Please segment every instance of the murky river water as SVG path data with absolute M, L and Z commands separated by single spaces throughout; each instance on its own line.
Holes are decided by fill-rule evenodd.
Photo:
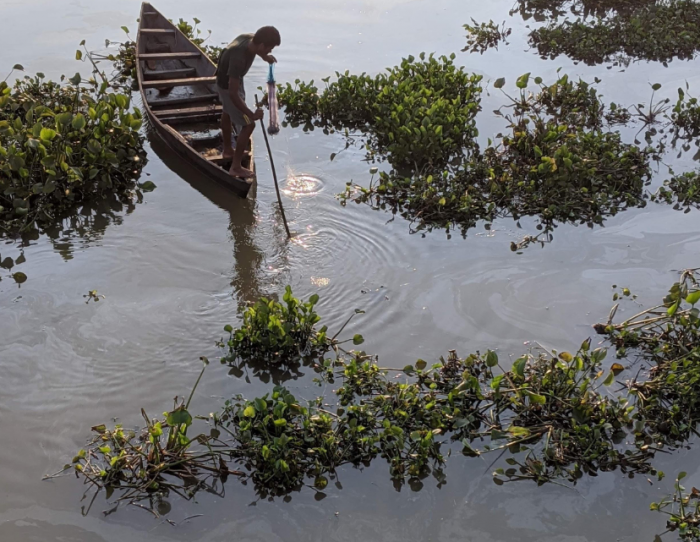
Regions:
M 17 267 L 30 278 L 20 287 L 4 276 L 0 286 L 0 541 L 331 540 L 549 541 L 648 540 L 663 529 L 662 517 L 647 512 L 649 502 L 670 489 L 672 476 L 660 484 L 615 473 L 581 481 L 576 490 L 520 484 L 493 485 L 488 460 L 452 458 L 447 466 L 448 484 L 439 489 L 427 478 L 421 491 L 395 491 L 382 461 L 361 473 L 346 468 L 339 474 L 343 489 L 329 488 L 321 501 L 309 490 L 292 495 L 291 501 L 257 501 L 252 489 L 229 480 L 224 498 L 201 493 L 193 504 L 173 499 L 168 517 L 175 522 L 196 514 L 204 514 L 174 527 L 134 507 L 104 516 L 109 506 L 101 495 L 84 517 L 81 483 L 68 477 L 42 483 L 41 475 L 58 470 L 84 443 L 93 425 L 116 418 L 129 427 L 140 423 L 140 406 L 153 415 L 170 407 L 173 396 L 187 394 L 200 368 L 199 355 L 218 358 L 214 344 L 226 323 L 235 323 L 238 303 L 291 285 L 297 295 L 321 294 L 320 313 L 333 330 L 357 307 L 367 311 L 348 330 L 366 336 L 366 350 L 379 353 L 384 366 L 402 367 L 418 358 L 433 359 L 454 347 L 460 352 L 497 347 L 502 356 L 523 351 L 530 340 L 559 349 L 575 349 L 610 308 L 612 283 L 631 287 L 645 303 L 657 300 L 681 268 L 700 265 L 700 219 L 697 213 L 684 214 L 656 205 L 623 213 L 598 229 L 559 227 L 552 244 L 513 254 L 508 243 L 532 232 L 501 221 L 492 231 L 472 230 L 467 239 L 409 235 L 406 222 L 355 204 L 342 209 L 334 197 L 349 179 L 367 183 L 367 168 L 359 152 L 343 152 L 331 163 L 328 156 L 344 146 L 340 140 L 286 128 L 272 141 L 277 167 L 288 176 L 310 175 L 321 179 L 317 184 L 287 183 L 283 200 L 297 240 L 287 243 L 274 206 L 275 194 L 262 140 L 257 141 L 258 188 L 243 201 L 202 179 L 151 137 L 145 177 L 158 186 L 141 204 L 80 221 L 53 239 L 42 237 L 23 249 L 26 261 Z M 283 36 L 276 72 L 279 81 L 325 77 L 336 70 L 376 72 L 420 51 L 457 52 L 464 46 L 463 22 L 506 19 L 510 1 L 404 0 L 317 0 L 199 3 L 171 0 L 156 6 L 171 18 L 198 16 L 220 42 L 265 24 L 277 24 Z M 121 40 L 120 24 L 136 31 L 137 1 L 0 0 L 0 74 L 17 62 L 51 77 L 90 70 L 72 59 L 81 38 L 97 49 L 108 39 Z M 625 70 L 578 66 L 565 58 L 545 62 L 527 49 L 525 22 L 515 17 L 510 45 L 480 56 L 458 53 L 457 61 L 490 80 L 504 75 L 510 82 L 526 70 L 552 81 L 557 70 L 591 79 L 598 75 L 606 98 L 626 104 L 649 100 L 649 82 L 664 82 L 663 95 L 672 96 L 685 79 L 697 84 L 698 63 L 636 64 Z M 216 364 L 207 369 L 192 409 L 207 414 L 233 393 L 261 393 L 270 373 L 250 374 L 250 384 Z M 490 111 L 499 105 L 499 93 L 485 94 L 478 127 L 485 138 L 500 126 Z M 686 469 L 697 486 L 700 474 L 684 453 L 659 460 L 669 474 Z M 287 385 L 304 398 L 316 395 L 306 369 L 296 375 L 270 375 L 276 381 L 292 376 Z M 249 93 L 264 82 L 266 67 L 258 60 L 248 77 Z M 0 244 L 2 258 L 20 256 L 19 246 Z M 83 295 L 95 289 L 107 299 L 86 304 Z M 681 159 L 679 169 L 694 164 Z

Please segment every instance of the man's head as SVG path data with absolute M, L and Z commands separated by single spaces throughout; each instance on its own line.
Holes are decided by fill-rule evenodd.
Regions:
M 257 30 L 253 39 L 253 45 L 256 49 L 256 53 L 260 55 L 267 55 L 277 46 L 281 45 L 281 39 L 279 31 L 274 26 L 266 26 Z

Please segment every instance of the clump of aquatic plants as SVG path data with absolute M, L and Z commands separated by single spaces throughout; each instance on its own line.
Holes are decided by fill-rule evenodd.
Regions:
M 600 18 L 615 12 L 622 14 L 629 14 L 643 6 L 656 4 L 658 0 L 518 0 L 516 5 L 510 12 L 511 16 L 518 12 L 526 20 L 532 19 L 539 21 L 566 16 L 570 14 L 580 17 L 596 17 Z
M 191 438 L 187 435 L 193 423 L 193 415 L 188 411 L 191 400 L 208 362 L 203 358 L 204 366 L 187 401 L 176 398 L 173 410 L 163 413 L 163 418 L 150 418 L 142 408 L 141 413 L 145 421 L 145 427 L 140 431 L 128 430 L 118 423 L 110 430 L 104 423 L 91 428 L 94 435 L 85 448 L 80 449 L 70 464 L 54 475 L 46 475 L 45 479 L 55 477 L 70 469 L 96 492 L 106 488 L 108 498 L 116 488 L 122 492 L 117 503 L 137 504 L 141 501 L 161 498 L 173 492 L 188 500 L 200 489 L 216 492 L 215 485 L 226 480 L 229 474 L 242 474 L 229 468 L 223 458 L 226 448 L 213 431 L 208 435 L 200 434 Z M 157 516 L 152 508 L 147 508 Z
M 386 158 L 395 168 L 420 169 L 445 165 L 452 159 L 460 157 L 466 150 L 475 148 L 477 132 L 474 118 L 480 109 L 481 76 L 468 73 L 454 65 L 455 55 L 438 57 L 421 53 L 419 60 L 412 56 L 402 60 L 401 64 L 375 76 L 336 73 L 336 81 L 325 78 L 326 88 L 320 93 L 313 84 L 289 83 L 279 88 L 278 99 L 285 108 L 288 124 L 322 128 L 327 133 L 338 131 L 346 134 L 350 131 L 359 133 L 370 160 Z
M 625 65 L 639 59 L 668 62 L 675 58 L 682 59 L 691 59 L 695 57 L 700 41 L 700 7 L 694 0 L 671 0 L 667 2 L 638 2 L 626 4 L 629 10 L 621 10 L 590 21 L 585 16 L 573 21 L 569 20 L 552 22 L 546 26 L 533 30 L 530 35 L 530 42 L 538 51 L 541 56 L 552 59 L 564 54 L 575 60 L 591 65 L 612 61 Z
M 622 114 L 618 109 L 606 109 L 594 89 L 584 82 L 572 83 L 565 75 L 552 85 L 544 85 L 539 77 L 534 80 L 541 87 L 538 94 L 525 94 L 530 74 L 525 74 L 515 83 L 522 92 L 499 112 L 508 123 L 508 132 L 499 135 L 499 141 L 462 162 L 458 167 L 424 173 L 404 174 L 396 170 L 381 172 L 376 184 L 373 177 L 368 188 L 350 184 L 340 197 L 342 202 L 353 201 L 398 213 L 412 222 L 413 231 L 430 230 L 434 228 L 459 229 L 463 235 L 480 220 L 491 222 L 497 218 L 509 216 L 517 220 L 524 216 L 537 216 L 540 222 L 538 229 L 548 232 L 559 222 L 598 224 L 628 207 L 645 205 L 644 188 L 650 181 L 649 152 L 621 141 L 620 134 L 604 130 L 602 126 L 618 120 Z M 493 86 L 500 89 L 506 82 L 500 78 Z
M 634 397 L 636 408 L 635 418 L 643 428 L 637 431 L 637 441 L 642 445 L 661 447 L 679 445 L 697 433 L 695 428 L 700 418 L 700 317 L 700 311 L 696 306 L 700 299 L 700 289 L 695 270 L 686 270 L 669 291 L 662 304 L 647 309 L 619 324 L 599 324 L 598 331 L 606 334 L 617 349 L 618 357 L 636 357 L 651 365 L 646 378 L 639 380 L 635 379 L 627 383 L 630 396 Z M 610 316 L 615 314 L 615 306 Z
M 491 20 L 487 23 L 478 23 L 472 18 L 472 25 L 467 24 L 463 25 L 467 33 L 467 42 L 466 47 L 461 51 L 476 52 L 482 54 L 487 50 L 491 48 L 497 48 L 502 41 L 508 46 L 507 38 L 511 35 L 512 29 L 506 27 L 505 21 L 499 26 Z
M 700 175 L 698 171 L 692 171 L 676 175 L 665 181 L 655 194 L 654 194 L 651 199 L 663 201 L 669 204 L 673 204 L 675 209 L 679 210 L 683 209 L 686 213 L 690 212 L 691 207 L 700 208 Z
M 678 89 L 679 98 L 672 110 L 670 119 L 676 131 L 676 136 L 681 139 L 694 139 L 700 136 L 700 105 L 697 98 L 690 96 L 681 88 Z M 686 83 L 686 92 L 689 86 Z
M 287 286 L 281 303 L 274 299 L 262 298 L 246 309 L 243 313 L 241 326 L 235 329 L 229 324 L 223 329 L 230 334 L 228 341 L 219 345 L 228 349 L 227 355 L 222 358 L 222 362 L 234 363 L 238 361 L 261 360 L 278 364 L 282 363 L 287 364 L 300 360 L 301 358 L 325 353 L 331 346 L 335 337 L 329 339 L 326 326 L 316 329 L 316 325 L 321 319 L 314 309 L 320 297 L 314 293 L 306 303 L 293 296 L 291 288 Z M 357 345 L 362 341 L 359 335 L 355 339 Z
M 650 510 L 659 512 L 668 515 L 667 524 L 667 532 L 676 532 L 680 540 L 691 542 L 700 541 L 700 490 L 694 487 L 688 494 L 680 482 L 687 476 L 687 472 L 679 472 L 674 484 L 674 493 L 658 502 L 651 503 Z
M 140 111 L 130 106 L 130 99 L 127 95 L 107 92 L 109 83 L 83 83 L 79 74 L 62 83 L 47 81 L 42 74 L 17 80 L 13 87 L 0 82 L 0 220 L 2 230 L 15 232 L 31 228 L 35 223 L 53 222 L 81 202 L 107 197 L 116 192 L 132 191 L 144 165 L 143 139 L 139 132 L 142 123 Z
M 87 60 L 91 62 L 96 73 L 100 73 L 97 65 L 103 60 L 107 60 L 112 63 L 113 70 L 110 76 L 110 82 L 115 89 L 121 89 L 128 91 L 137 89 L 137 76 L 136 43 L 130 36 L 128 27 L 122 25 L 121 30 L 126 34 L 126 40 L 123 42 L 113 42 L 108 39 L 105 40 L 105 47 L 117 46 L 117 51 L 114 53 L 103 54 L 89 51 L 86 46 L 86 40 L 82 40 L 80 44 L 83 50 L 78 49 L 76 52 L 76 60 Z
M 385 459 L 395 483 L 421 487 L 420 480 L 431 474 L 442 484 L 446 480 L 442 467 L 453 450 L 470 457 L 493 453 L 510 455 L 493 471 L 495 483 L 529 479 L 537 483 L 575 483 L 584 476 L 618 470 L 631 476 L 640 473 L 665 476 L 653 466 L 654 454 L 687 445 L 699 418 L 700 315 L 694 305 L 700 301 L 700 290 L 694 270 L 684 271 L 660 306 L 646 310 L 619 324 L 614 324 L 615 306 L 607 323 L 595 326 L 616 346 L 618 358 L 649 365 L 649 369 L 622 383 L 616 380 L 626 370 L 621 361 L 605 364 L 607 348 L 593 348 L 587 338 L 576 353 L 530 350 L 506 365 L 495 352 L 474 353 L 461 359 L 454 350 L 431 365 L 422 359 L 401 369 L 380 368 L 377 357 L 361 352 L 332 348 L 313 362 L 319 384 L 332 384 L 334 398 L 321 396 L 304 403 L 280 385 L 258 398 L 236 397 L 226 402 L 220 412 L 210 415 L 210 435 L 190 439 L 186 432 L 193 418 L 188 410 L 190 401 L 178 404 L 162 421 L 148 420 L 142 437 L 97 426 L 97 439 L 75 459 L 75 470 L 98 488 L 125 488 L 131 500 L 150 497 L 160 488 L 182 491 L 189 497 L 201 486 L 201 477 L 229 473 L 229 461 L 242 466 L 260 496 L 282 495 L 308 485 L 323 491 L 342 465 L 366 466 L 376 459 Z M 189 480 L 188 491 L 166 480 L 172 477 Z

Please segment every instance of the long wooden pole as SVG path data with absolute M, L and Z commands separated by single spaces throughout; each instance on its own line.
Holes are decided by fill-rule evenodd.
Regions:
M 291 234 L 288 226 L 282 202 L 275 168 L 270 146 L 265 129 L 264 123 L 263 119 L 260 119 L 260 123 L 263 134 L 268 152 L 269 157 L 274 181 L 278 200 L 284 224 L 288 237 L 291 238 Z M 255 94 L 256 105 L 259 104 L 257 94 Z

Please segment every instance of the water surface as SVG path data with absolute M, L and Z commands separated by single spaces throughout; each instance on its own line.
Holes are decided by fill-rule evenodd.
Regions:
M 656 205 L 623 213 L 596 229 L 561 226 L 553 243 L 514 254 L 508 244 L 535 230 L 533 224 L 501 221 L 491 230 L 473 229 L 465 240 L 435 232 L 426 237 L 408 234 L 408 223 L 354 204 L 342 209 L 334 197 L 350 179 L 366 184 L 369 177 L 361 152 L 351 149 L 330 162 L 329 155 L 345 146 L 341 140 L 285 128 L 272 141 L 278 171 L 284 172 L 283 198 L 295 239 L 288 244 L 275 207 L 275 194 L 262 140 L 257 140 L 258 187 L 245 201 L 200 178 L 149 133 L 149 161 L 143 176 L 158 186 L 141 204 L 80 218 L 52 238 L 45 235 L 23 247 L 10 241 L 0 245 L 1 257 L 25 255 L 26 262 L 16 267 L 30 277 L 21 287 L 1 273 L 0 302 L 0 540 L 140 541 L 227 540 L 541 541 L 648 540 L 663 529 L 663 517 L 647 512 L 649 503 L 670 489 L 672 476 L 660 484 L 615 473 L 581 481 L 575 490 L 521 484 L 493 485 L 489 465 L 492 459 L 449 460 L 447 486 L 427 478 L 421 491 L 395 490 L 381 461 L 362 472 L 341 470 L 342 491 L 330 485 L 321 501 L 310 490 L 293 494 L 291 500 L 257 501 L 252 488 L 228 481 L 225 498 L 201 493 L 193 504 L 173 499 L 168 517 L 176 523 L 193 514 L 205 514 L 174 527 L 134 507 L 104 516 L 110 505 L 100 496 L 84 517 L 81 484 L 69 477 L 42 483 L 41 475 L 58 470 L 84 443 L 92 426 L 116 418 L 127 426 L 140 424 L 140 406 L 153 415 L 169 408 L 175 395 L 187 394 L 199 371 L 201 354 L 217 359 L 215 344 L 226 323 L 235 323 L 239 304 L 292 286 L 297 295 L 320 294 L 319 312 L 332 330 L 357 308 L 366 310 L 347 330 L 366 336 L 366 350 L 379 353 L 383 365 L 401 367 L 420 358 L 432 360 L 454 347 L 461 353 L 494 347 L 503 356 L 521 352 L 536 341 L 559 350 L 574 350 L 591 332 L 590 325 L 608 316 L 613 284 L 629 286 L 647 304 L 661 296 L 682 268 L 700 265 L 700 221 L 696 213 L 684 214 Z M 337 70 L 374 73 L 420 51 L 448 54 L 464 47 L 463 22 L 505 19 L 512 3 L 445 0 L 306 0 L 232 4 L 218 0 L 201 4 L 174 0 L 157 6 L 173 19 L 198 17 L 220 43 L 264 24 L 277 24 L 282 34 L 277 80 L 322 78 Z M 0 72 L 18 62 L 49 77 L 90 71 L 72 58 L 81 39 L 97 50 L 106 39 L 121 40 L 121 24 L 136 31 L 137 1 L 1 0 Z M 551 81 L 559 68 L 573 76 L 601 77 L 605 97 L 627 105 L 649 99 L 649 82 L 663 82 L 662 96 L 672 96 L 685 79 L 697 83 L 698 63 L 634 64 L 625 70 L 575 65 L 565 58 L 544 62 L 527 48 L 525 22 L 515 17 L 510 46 L 478 56 L 458 53 L 457 62 L 491 80 L 504 75 L 511 82 L 525 70 Z M 317 392 L 306 369 L 286 376 L 263 370 L 244 376 L 229 375 L 227 368 L 212 363 L 198 391 L 192 409 L 207 414 L 235 393 L 258 394 L 268 388 L 265 382 L 285 380 L 297 396 L 312 398 Z M 499 130 L 499 120 L 489 112 L 502 102 L 498 91 L 485 96 L 479 126 L 483 139 Z M 666 472 L 690 471 L 690 484 L 700 482 L 696 466 L 681 453 L 659 461 Z M 258 60 L 247 78 L 249 93 L 264 82 L 266 67 Z M 83 294 L 95 289 L 107 298 L 86 304 Z M 693 167 L 691 159 L 679 159 L 679 169 Z

